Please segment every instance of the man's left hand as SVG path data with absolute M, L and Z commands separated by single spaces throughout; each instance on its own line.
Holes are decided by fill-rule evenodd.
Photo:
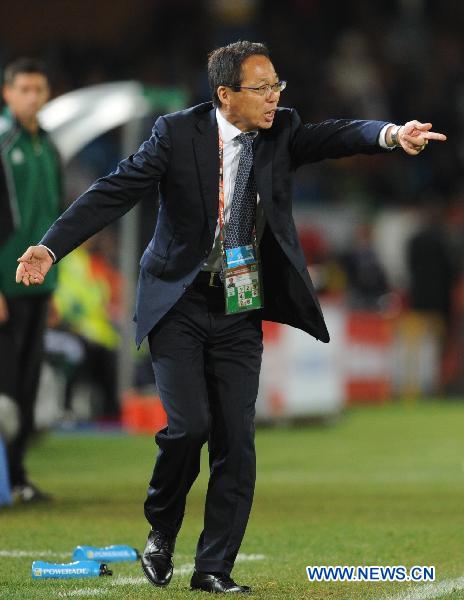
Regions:
M 431 123 L 422 123 L 416 120 L 411 120 L 401 127 L 398 133 L 398 142 L 405 152 L 410 155 L 415 156 L 424 150 L 430 140 L 439 141 L 446 141 L 447 137 L 444 134 L 431 131 L 432 125 Z

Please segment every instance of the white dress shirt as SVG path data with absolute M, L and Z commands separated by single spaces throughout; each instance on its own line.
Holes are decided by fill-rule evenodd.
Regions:
M 379 145 L 383 148 L 385 149 L 392 150 L 396 148 L 396 146 L 388 146 L 386 142 L 386 133 L 389 127 L 391 127 L 395 125 L 392 123 L 388 123 L 388 124 L 384 126 L 381 130 L 379 134 Z
M 216 109 L 216 117 L 221 138 L 223 142 L 223 175 L 224 197 L 224 226 L 226 230 L 230 215 L 232 201 L 239 162 L 240 152 L 242 148 L 242 143 L 236 138 L 243 132 L 225 119 L 219 109 Z M 218 218 L 212 251 L 203 266 L 203 270 L 210 271 L 220 271 L 222 262 L 221 249 L 219 234 L 220 230 L 219 217 Z M 260 201 L 259 193 L 257 195 L 256 232 L 258 244 L 261 239 L 265 224 L 265 216 Z M 257 131 L 254 136 L 258 135 Z

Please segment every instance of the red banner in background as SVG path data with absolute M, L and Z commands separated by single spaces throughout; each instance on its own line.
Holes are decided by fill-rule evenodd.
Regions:
M 382 403 L 391 398 L 392 390 L 392 358 L 393 322 L 380 314 L 365 312 L 347 313 L 345 343 L 347 349 L 345 371 L 345 399 L 347 404 L 372 403 Z
M 329 417 L 338 414 L 345 405 L 380 404 L 396 396 L 409 398 L 436 393 L 440 384 L 441 356 L 441 332 L 434 318 L 409 312 L 394 317 L 372 312 L 350 312 L 340 303 L 326 303 L 322 306 L 332 341 L 328 344 L 321 344 L 305 333 L 290 327 L 274 323 L 263 323 L 265 347 L 257 406 L 257 419 L 270 420 L 299 417 Z

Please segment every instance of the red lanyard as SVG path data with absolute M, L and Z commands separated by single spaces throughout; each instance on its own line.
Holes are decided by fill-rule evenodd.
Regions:
M 222 138 L 218 128 L 219 142 L 219 220 L 220 232 L 221 238 L 224 225 L 224 177 L 223 164 L 224 146 Z

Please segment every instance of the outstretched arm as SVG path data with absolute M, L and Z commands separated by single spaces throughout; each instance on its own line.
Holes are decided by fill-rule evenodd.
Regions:
M 390 123 L 383 121 L 351 120 L 347 119 L 333 119 L 314 124 L 303 124 L 295 110 L 291 110 L 292 128 L 290 139 L 290 151 L 295 169 L 304 164 L 329 159 L 340 158 L 360 154 L 371 154 L 388 151 L 381 148 L 378 142 L 381 130 Z
M 40 242 L 53 251 L 58 261 L 86 240 L 109 224 L 122 216 L 144 197 L 148 194 L 154 194 L 157 185 L 167 170 L 170 153 L 170 143 L 167 123 L 163 116 L 156 121 L 151 138 L 144 142 L 136 153 L 120 162 L 116 171 L 98 180 L 83 195 L 78 198 L 50 228 Z
M 303 125 L 296 111 L 291 111 L 292 128 L 290 140 L 290 150 L 295 169 L 303 164 L 323 160 L 329 158 L 338 158 L 360 154 L 374 154 L 380 152 L 388 152 L 388 149 L 382 148 L 379 142 L 380 133 L 389 123 L 384 121 L 340 120 L 328 120 L 320 123 Z M 424 149 L 429 140 L 446 141 L 446 136 L 440 133 L 432 132 L 430 123 L 421 123 L 417 120 L 413 120 L 400 127 L 391 125 L 386 132 L 386 141 L 387 147 L 401 146 L 408 154 L 415 156 Z M 397 135 L 392 140 L 392 133 Z

